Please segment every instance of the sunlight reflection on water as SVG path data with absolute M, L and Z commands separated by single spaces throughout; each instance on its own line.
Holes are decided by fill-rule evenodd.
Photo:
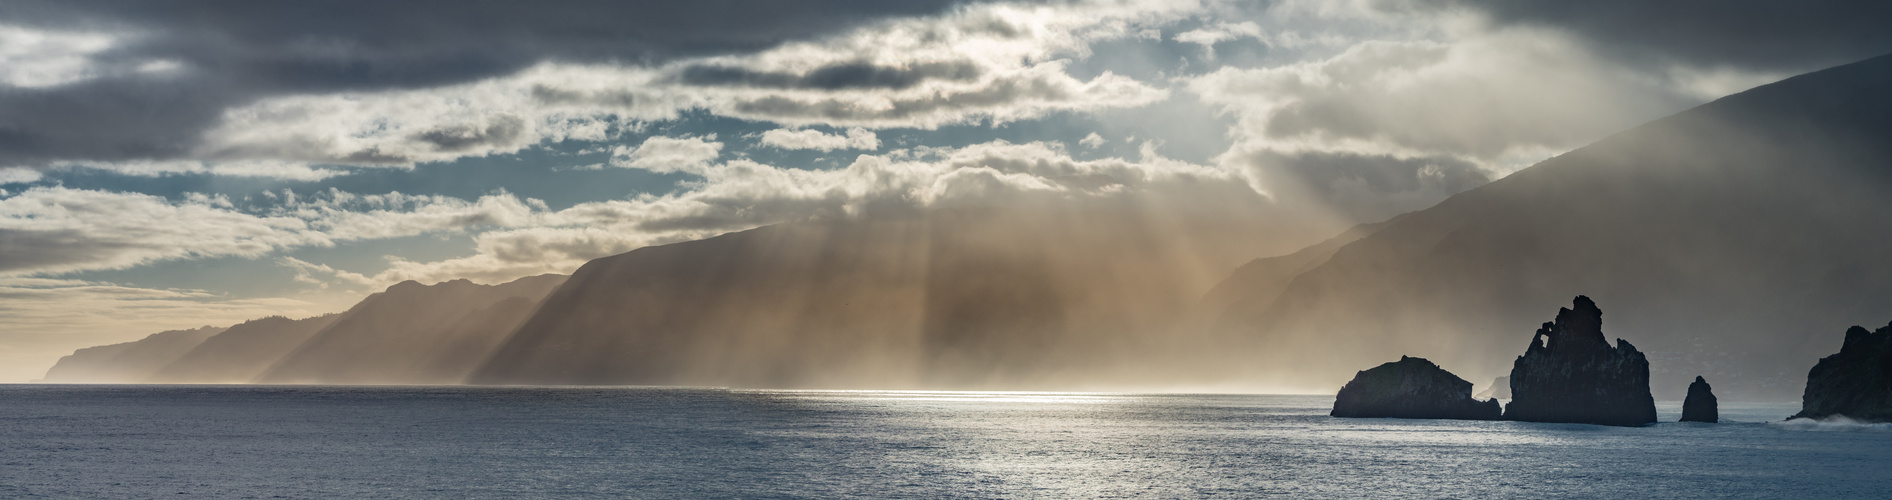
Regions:
M 1892 434 L 1869 432 L 1806 432 L 1798 427 L 1758 422 L 1792 413 L 1792 404 L 1729 405 L 1729 415 L 1752 420 L 1725 424 L 1677 424 L 1675 403 L 1658 406 L 1665 424 L 1638 428 L 1508 422 L 1330 418 L 1331 396 L 1208 395 L 933 391 L 771 391 L 643 388 L 155 387 L 0 386 L 0 497 L 144 497 L 179 493 L 195 497 L 430 497 L 471 498 L 562 497 L 723 498 L 1160 498 L 1557 497 L 1767 498 L 1875 496 L 1892 489 L 1882 465 L 1892 458 Z

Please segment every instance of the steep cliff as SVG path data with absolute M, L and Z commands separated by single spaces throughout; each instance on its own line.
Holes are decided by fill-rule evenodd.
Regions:
M 483 285 L 460 279 L 427 286 L 410 280 L 392 286 L 385 291 L 371 295 L 344 313 L 341 318 L 304 342 L 255 379 L 262 383 L 352 384 L 452 384 L 462 382 L 531 313 L 535 304 L 567 278 L 562 275 L 531 276 L 500 285 Z
M 1509 420 L 1635 426 L 1654 423 L 1656 418 L 1653 400 L 1649 387 L 1649 364 L 1645 356 L 1624 340 L 1618 339 L 1615 347 L 1610 346 L 1601 331 L 1602 312 L 1587 296 L 1577 296 L 1572 308 L 1561 308 L 1554 322 L 1544 324 L 1534 335 L 1525 354 L 1517 358 L 1510 376 L 1512 399 L 1505 408 L 1504 417 Z
M 233 326 L 205 340 L 189 352 L 153 374 L 142 382 L 159 383 L 247 383 L 319 331 L 339 318 L 337 314 L 294 320 L 278 315 L 250 321 Z
M 1061 388 L 1174 380 L 1205 365 L 1166 357 L 1192 342 L 1171 328 L 1220 277 L 1251 256 L 1267 233 L 1244 228 L 1237 215 L 1194 213 L 1172 218 L 1135 210 L 1057 204 L 1030 209 L 951 209 L 897 216 L 836 217 L 774 225 L 696 241 L 644 248 L 584 264 L 471 378 L 477 384 L 655 384 L 816 387 Z
M 1808 374 L 1803 399 L 1803 409 L 1791 418 L 1823 418 L 1842 415 L 1855 420 L 1882 422 L 1892 421 L 1892 323 L 1870 332 L 1859 326 L 1852 326 L 1846 333 L 1840 352 L 1820 359 Z

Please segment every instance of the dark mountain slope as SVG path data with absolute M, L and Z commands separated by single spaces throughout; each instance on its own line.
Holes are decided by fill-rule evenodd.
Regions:
M 1344 382 L 1344 368 L 1405 353 L 1425 356 L 1477 379 L 1501 373 L 1517 332 L 1531 331 L 1540 312 L 1580 293 L 1614 304 L 1613 328 L 1648 352 L 1657 388 L 1681 388 L 1697 373 L 1716 378 L 1726 398 L 1789 398 L 1797 391 L 1799 374 L 1833 344 L 1832 339 L 1806 337 L 1803 332 L 1832 330 L 1892 313 L 1892 204 L 1892 57 L 1888 56 L 1800 76 L 1731 96 L 1630 130 L 1523 170 L 1405 217 L 1334 252 L 1326 262 L 1294 278 L 1278 300 L 1225 316 L 1246 336 L 1270 375 L 1318 386 Z
M 205 340 L 188 353 L 156 372 L 143 382 L 158 383 L 247 383 L 323 328 L 337 320 L 342 315 L 331 314 L 323 316 L 294 320 L 279 316 L 273 316 L 250 321 L 230 327 L 222 332 Z
M 844 217 L 775 225 L 698 241 L 642 249 L 593 261 L 578 270 L 472 379 L 476 383 L 547 384 L 659 384 L 824 387 L 1068 387 L 1146 378 L 1152 371 L 1173 378 L 1178 370 L 1169 356 L 1185 341 L 1171 327 L 1219 277 L 1247 258 L 1267 235 L 1241 224 L 1239 217 L 1164 217 L 1142 212 L 1068 204 L 1022 210 L 958 209 L 885 217 Z
M 427 286 L 409 280 L 370 296 L 343 314 L 342 318 L 313 336 L 256 379 L 258 383 L 384 384 L 459 384 L 529 315 L 534 305 L 567 278 L 561 275 L 541 275 L 492 286 L 457 280 Z

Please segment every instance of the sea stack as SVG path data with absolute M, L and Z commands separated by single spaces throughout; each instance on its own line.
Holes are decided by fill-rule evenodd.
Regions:
M 1610 346 L 1601 331 L 1602 312 L 1587 296 L 1577 296 L 1572 308 L 1562 308 L 1553 322 L 1544 324 L 1535 334 L 1524 355 L 1517 358 L 1510 376 L 1512 399 L 1504 411 L 1504 419 L 1535 422 L 1581 423 L 1623 426 L 1639 426 L 1655 423 L 1656 415 L 1649 383 L 1649 366 L 1646 356 L 1624 340 L 1618 338 L 1614 347 Z
M 1688 388 L 1682 411 L 1681 422 L 1697 422 L 1714 423 L 1718 422 L 1718 403 L 1710 385 L 1701 376 L 1697 376 Z
M 1877 422 L 1892 422 L 1892 323 L 1874 332 L 1869 332 L 1860 326 L 1853 326 L 1846 333 L 1842 347 L 1839 353 L 1820 359 L 1810 372 L 1803 398 L 1803 410 L 1790 418 L 1809 418 L 1820 419 L 1835 416 L 1844 416 L 1855 420 Z
M 1360 372 L 1339 391 L 1331 416 L 1357 418 L 1398 418 L 1496 420 L 1502 416 L 1497 400 L 1476 400 L 1471 397 L 1472 384 L 1425 359 L 1403 356 L 1400 361 L 1387 363 Z

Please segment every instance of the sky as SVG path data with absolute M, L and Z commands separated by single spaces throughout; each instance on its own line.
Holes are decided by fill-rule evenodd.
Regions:
M 1280 233 L 1275 250 L 1290 251 L 1357 224 L 1420 208 L 1625 128 L 1787 76 L 1892 52 L 1892 6 L 1883 2 L 1375 0 L 1000 2 L 870 1 L 464 2 L 0 1 L 0 381 L 28 381 L 75 348 L 134 339 L 162 330 L 340 311 L 367 294 L 404 280 L 500 282 L 541 273 L 569 273 L 588 259 L 787 221 L 900 208 L 997 204 L 1027 196 L 1086 196 L 1141 190 L 1175 198 L 1236 189 L 1299 230 Z

